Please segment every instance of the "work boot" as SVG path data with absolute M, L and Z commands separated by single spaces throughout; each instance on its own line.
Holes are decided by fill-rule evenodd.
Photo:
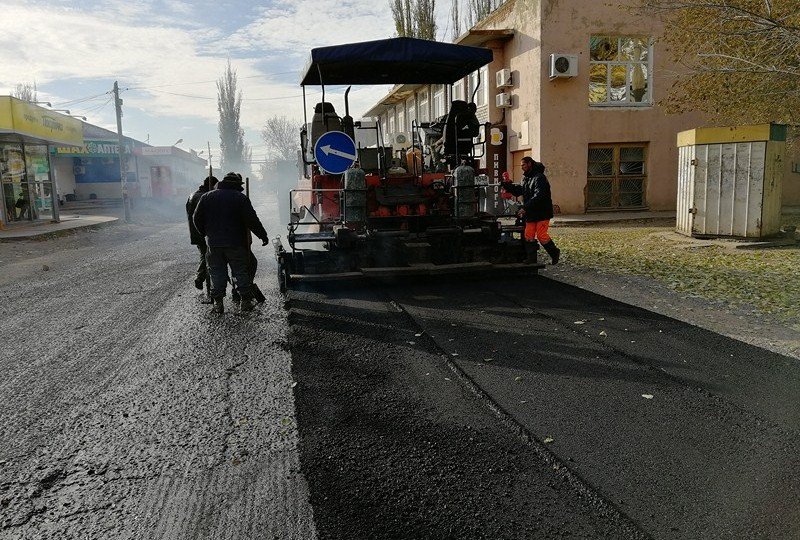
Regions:
M 526 259 L 524 262 L 527 264 L 537 264 L 537 254 L 539 247 L 538 241 L 525 241 L 524 246 L 525 244 Z
M 194 281 L 195 286 L 198 290 L 202 290 L 205 282 L 205 278 L 200 277 L 196 277 Z
M 213 313 L 219 314 L 223 314 L 224 312 L 224 308 L 223 299 L 221 298 L 216 298 L 214 299 L 213 300 L 213 307 L 212 309 Z
M 558 263 L 560 255 L 560 250 L 555 244 L 553 240 L 550 240 L 548 243 L 542 244 L 542 246 L 552 259 L 552 264 L 554 265 Z
M 253 310 L 255 306 L 255 302 L 253 298 L 245 298 L 243 297 L 240 302 L 240 310 L 243 311 L 249 311 Z
M 241 297 L 240 294 L 236 288 L 234 287 L 232 290 L 231 297 L 232 301 L 237 304 L 241 301 Z

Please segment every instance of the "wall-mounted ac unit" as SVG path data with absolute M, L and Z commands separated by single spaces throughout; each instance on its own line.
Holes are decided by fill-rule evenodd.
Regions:
M 503 92 L 496 95 L 496 108 L 508 108 L 512 106 L 512 98 L 511 94 Z
M 74 166 L 73 170 L 74 174 L 79 175 L 84 175 L 86 171 L 85 170 L 85 166 Z
M 578 73 L 578 56 L 566 54 L 555 53 L 550 55 L 550 78 L 575 77 Z
M 406 149 L 412 146 L 412 137 L 411 133 L 407 132 L 399 132 L 388 135 L 388 144 L 392 146 L 394 150 Z
M 509 87 L 512 86 L 512 73 L 510 69 L 501 69 L 496 72 L 496 87 L 499 88 Z

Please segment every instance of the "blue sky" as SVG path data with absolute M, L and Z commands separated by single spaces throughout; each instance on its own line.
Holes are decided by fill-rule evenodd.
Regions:
M 214 164 L 219 156 L 215 82 L 223 72 L 229 57 L 239 76 L 239 86 L 244 96 L 241 121 L 256 158 L 263 158 L 266 148 L 258 133 L 268 117 L 279 114 L 302 120 L 302 98 L 298 83 L 301 69 L 312 47 L 392 37 L 394 29 L 388 0 L 273 0 L 258 2 L 241 1 L 121 0 L 3 0 L 0 35 L 0 95 L 8 95 L 18 83 L 37 83 L 39 99 L 87 117 L 90 122 L 116 131 L 113 103 L 107 93 L 118 79 L 124 102 L 123 129 L 126 135 L 157 145 L 170 145 L 182 138 L 181 149 L 205 150 L 210 140 Z M 350 93 L 351 111 L 359 115 L 388 91 L 386 87 L 356 87 Z M 443 34 L 450 3 L 440 0 L 437 10 Z

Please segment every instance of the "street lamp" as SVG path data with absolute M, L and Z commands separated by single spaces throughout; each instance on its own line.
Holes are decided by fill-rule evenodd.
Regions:
M 66 109 L 51 109 L 53 113 L 54 112 L 63 112 L 67 114 L 68 115 L 70 115 L 70 110 Z
M 178 139 L 175 143 L 174 142 L 172 146 L 176 146 L 184 141 L 183 140 L 181 137 L 180 139 Z
M 87 117 L 86 116 L 78 115 L 74 115 L 70 114 L 71 117 L 80 119 L 84 121 L 87 121 Z
M 46 105 L 48 107 L 52 107 L 51 103 L 42 101 L 42 102 L 37 101 L 33 101 L 32 104 L 42 105 Z

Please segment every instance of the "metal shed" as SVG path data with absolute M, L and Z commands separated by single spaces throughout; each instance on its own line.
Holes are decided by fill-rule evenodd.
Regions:
M 692 236 L 725 236 L 747 238 L 758 238 L 778 234 L 780 225 L 782 181 L 786 143 L 786 126 L 774 124 L 716 128 L 701 128 L 678 133 L 679 160 L 676 232 Z

